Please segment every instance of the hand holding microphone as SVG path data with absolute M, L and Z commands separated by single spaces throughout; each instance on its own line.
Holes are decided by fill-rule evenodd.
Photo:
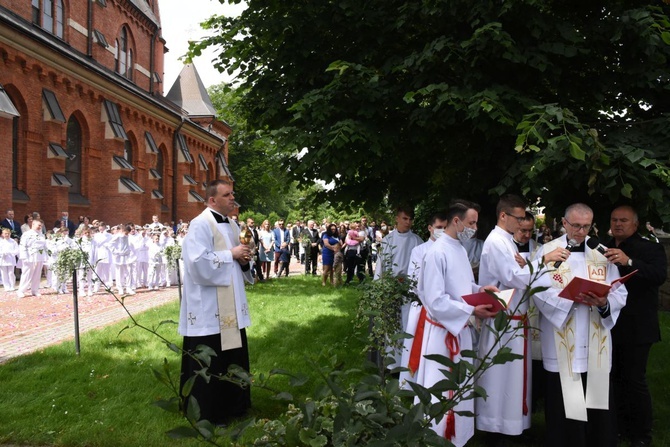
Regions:
M 560 248 L 553 251 L 560 250 L 561 250 L 561 254 L 563 255 L 560 260 L 554 262 L 554 268 L 558 268 L 562 263 L 564 259 L 565 261 L 569 256 L 569 252 L 570 252 L 577 246 L 579 245 L 577 241 L 574 239 L 570 239 L 567 243 L 567 244 L 565 249 L 561 249 Z M 568 252 L 567 255 L 565 255 L 565 250 L 569 251 Z
M 630 259 L 622 250 L 613 248 L 609 248 L 600 243 L 598 238 L 594 236 L 595 237 L 591 237 L 587 240 L 587 244 L 591 249 L 596 250 L 608 259 L 608 261 L 614 264 L 619 265 L 627 265 Z

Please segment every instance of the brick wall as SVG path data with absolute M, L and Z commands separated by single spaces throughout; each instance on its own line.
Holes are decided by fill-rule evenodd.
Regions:
M 132 84 L 114 72 L 114 54 L 96 43 L 92 45 L 93 63 L 108 70 L 100 72 L 78 63 L 54 45 L 45 44 L 38 36 L 20 35 L 0 19 L 0 81 L 20 113 L 18 139 L 18 189 L 30 196 L 28 201 L 12 200 L 12 163 L 5 163 L 0 166 L 0 215 L 5 209 L 14 208 L 18 220 L 29 212 L 38 211 L 49 227 L 59 217 L 61 211 L 68 210 L 74 221 L 80 214 L 103 220 L 111 224 L 132 221 L 138 223 L 150 222 L 153 214 L 168 222 L 174 218 L 188 220 L 201 212 L 203 204 L 189 201 L 189 190 L 193 189 L 204 197 L 201 185 L 183 185 L 182 178 L 186 173 L 202 183 L 207 175 L 200 165 L 198 154 L 202 154 L 210 166 L 216 166 L 215 157 L 223 142 L 205 126 L 180 115 L 177 109 L 150 95 L 149 77 L 136 69 Z M 42 99 L 43 87 L 55 93 L 66 120 L 76 118 L 82 128 L 81 193 L 88 204 L 71 203 L 68 187 L 52 186 L 52 173 L 65 173 L 67 160 L 47 157 L 49 143 L 54 142 L 67 149 L 67 124 L 45 120 Z M 101 31 L 112 46 L 122 26 L 128 26 L 131 45 L 135 50 L 133 61 L 146 70 L 151 68 L 151 40 L 157 30 L 152 22 L 128 9 L 128 1 L 107 0 L 107 8 L 93 2 L 93 28 Z M 105 99 L 115 103 L 132 147 L 131 164 L 136 168 L 131 173 L 113 169 L 112 156 L 124 156 L 124 141 L 106 138 L 103 105 Z M 84 0 L 67 1 L 65 40 L 75 53 L 86 55 L 87 47 L 86 35 L 88 2 Z M 158 181 L 150 178 L 149 169 L 156 167 L 157 155 L 146 151 L 145 131 L 150 132 L 163 155 L 163 200 L 153 199 L 151 191 L 158 188 Z M 12 119 L 0 118 L 0 158 L 12 161 Z M 194 164 L 178 163 L 174 171 L 174 138 L 177 128 L 184 135 L 194 160 Z M 0 6 L 9 8 L 30 22 L 30 1 L 0 0 Z M 145 192 L 141 194 L 120 193 L 118 180 L 121 175 L 132 178 Z M 154 69 L 163 77 L 163 44 L 157 35 L 154 56 Z M 228 136 L 230 129 L 216 122 L 217 133 Z M 164 91 L 161 83 L 155 87 L 153 94 Z M 138 86 L 144 94 L 135 93 Z

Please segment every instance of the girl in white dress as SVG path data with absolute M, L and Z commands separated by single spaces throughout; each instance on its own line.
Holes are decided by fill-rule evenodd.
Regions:
M 0 278 L 5 291 L 12 291 L 15 289 L 16 279 L 14 271 L 16 264 L 16 258 L 19 252 L 19 247 L 16 241 L 11 238 L 11 230 L 3 227 L 0 242 Z

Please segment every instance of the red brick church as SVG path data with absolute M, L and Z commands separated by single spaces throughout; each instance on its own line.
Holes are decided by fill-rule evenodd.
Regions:
M 16 218 L 22 220 L 24 215 L 37 210 L 48 224 L 66 210 L 75 222 L 80 214 L 112 223 L 130 222 L 147 223 L 155 213 L 164 221 L 189 220 L 202 210 L 205 185 L 214 179 L 231 177 L 227 165 L 227 139 L 231 131 L 227 124 L 219 120 L 197 72 L 192 65 L 186 65 L 176 82 L 164 97 L 163 63 L 167 47 L 162 37 L 158 0 L 0 0 L 0 219 L 9 208 L 15 209 Z

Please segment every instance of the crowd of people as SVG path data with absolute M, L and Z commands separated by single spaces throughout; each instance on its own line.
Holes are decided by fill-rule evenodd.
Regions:
M 240 226 L 248 229 L 252 232 L 256 279 L 260 281 L 273 277 L 288 276 L 288 268 L 291 260 L 304 266 L 305 275 L 318 276 L 319 266 L 321 266 L 322 285 L 349 285 L 355 276 L 360 284 L 368 276 L 373 277 L 373 267 L 382 239 L 393 229 L 384 221 L 378 227 L 374 221 L 369 224 L 366 216 L 362 216 L 359 220 L 335 222 L 324 219 L 318 225 L 315 220 L 302 221 L 297 219 L 293 224 L 285 224 L 285 220 L 277 220 L 271 227 L 269 220 L 265 220 L 257 227 L 253 218 L 249 218 Z
M 161 224 L 157 215 L 153 215 L 152 222 L 141 226 L 131 223 L 109 226 L 104 222 L 83 216 L 75 224 L 69 217 L 69 213 L 64 211 L 53 226 L 47 226 L 37 212 L 27 215 L 22 226 L 15 222 L 13 210 L 7 210 L 5 219 L 0 222 L 2 230 L 0 242 L 0 278 L 5 291 L 15 291 L 19 298 L 29 295 L 41 296 L 42 278 L 46 279 L 44 286 L 58 293 L 69 293 L 68 285 L 73 276 L 56 271 L 59 257 L 67 255 L 68 249 L 74 249 L 85 254 L 77 271 L 78 294 L 90 296 L 100 291 L 113 290 L 122 295 L 134 295 L 137 288 L 156 289 L 169 286 L 177 284 L 176 262 L 170 262 L 169 256 L 170 248 L 181 241 L 188 231 L 188 225 L 182 222 L 176 225 Z M 19 284 L 16 284 L 16 269 L 20 269 Z
M 320 262 L 322 286 L 382 279 L 385 272 L 411 279 L 417 300 L 405 302 L 400 315 L 403 331 L 413 336 L 395 354 L 395 365 L 406 369 L 399 375 L 402 387 L 411 381 L 428 388 L 443 380 L 445 366 L 427 355 L 443 355 L 455 362 L 479 362 L 463 352 L 495 353 L 504 345 L 519 359 L 491 365 L 475 378 L 488 397 L 464 398 L 441 419 L 432 421 L 433 429 L 457 446 L 465 446 L 477 430 L 487 433 L 489 445 L 504 445 L 530 428 L 532 408 L 543 398 L 547 446 L 616 446 L 622 437 L 635 446 L 651 445 L 652 426 L 651 398 L 646 382 L 646 366 L 651 345 L 661 339 L 657 312 L 659 287 L 666 281 L 667 261 L 663 246 L 640 236 L 637 212 L 630 206 L 617 206 L 610 215 L 610 241 L 603 245 L 597 238 L 592 208 L 580 202 L 567 207 L 556 232 L 538 227 L 524 200 L 512 195 L 501 196 L 496 209 L 496 226 L 484 240 L 476 238 L 480 206 L 466 200 L 454 200 L 446 210 L 434 213 L 428 223 L 429 240 L 424 241 L 412 231 L 414 215 L 411 208 L 398 208 L 393 227 L 385 222 L 369 222 L 365 216 L 352 222 L 279 221 L 257 225 L 252 217 L 237 225 L 232 184 L 217 180 L 207 187 L 206 209 L 188 225 L 181 222 L 174 228 L 160 224 L 157 217 L 144 226 L 129 224 L 112 227 L 81 217 L 79 225 L 71 224 L 65 212 L 50 232 L 36 213 L 26 218 L 27 227 L 17 229 L 12 210 L 7 212 L 0 241 L 0 272 L 6 291 L 14 288 L 12 257 L 22 271 L 17 295 L 39 294 L 39 280 L 44 264 L 75 240 L 89 255 L 94 273 L 81 268 L 80 290 L 94 294 L 102 283 L 131 295 L 139 287 L 164 287 L 174 283 L 174 272 L 166 269 L 165 248 L 183 239 L 183 269 L 184 297 L 181 304 L 179 332 L 184 336 L 182 384 L 202 367 L 193 354 L 207 344 L 217 355 L 210 372 L 223 374 L 232 363 L 249 371 L 248 349 L 245 330 L 251 323 L 244 284 L 285 276 L 292 261 L 304 267 L 304 274 L 317 276 Z M 244 414 L 251 404 L 248 389 L 197 379 L 191 391 L 201 407 L 201 418 L 224 424 Z M 490 304 L 470 305 L 463 297 L 474 293 L 507 291 L 516 290 L 506 309 L 512 330 L 501 334 L 496 326 L 497 313 Z M 564 297 L 564 289 L 575 277 L 612 285 L 607 293 L 583 292 L 569 299 Z M 538 291 L 529 299 L 521 299 L 531 281 Z M 240 243 L 240 233 L 252 232 L 249 243 Z M 58 280 L 50 285 L 60 293 L 67 290 Z M 633 273 L 624 286 L 617 279 Z

